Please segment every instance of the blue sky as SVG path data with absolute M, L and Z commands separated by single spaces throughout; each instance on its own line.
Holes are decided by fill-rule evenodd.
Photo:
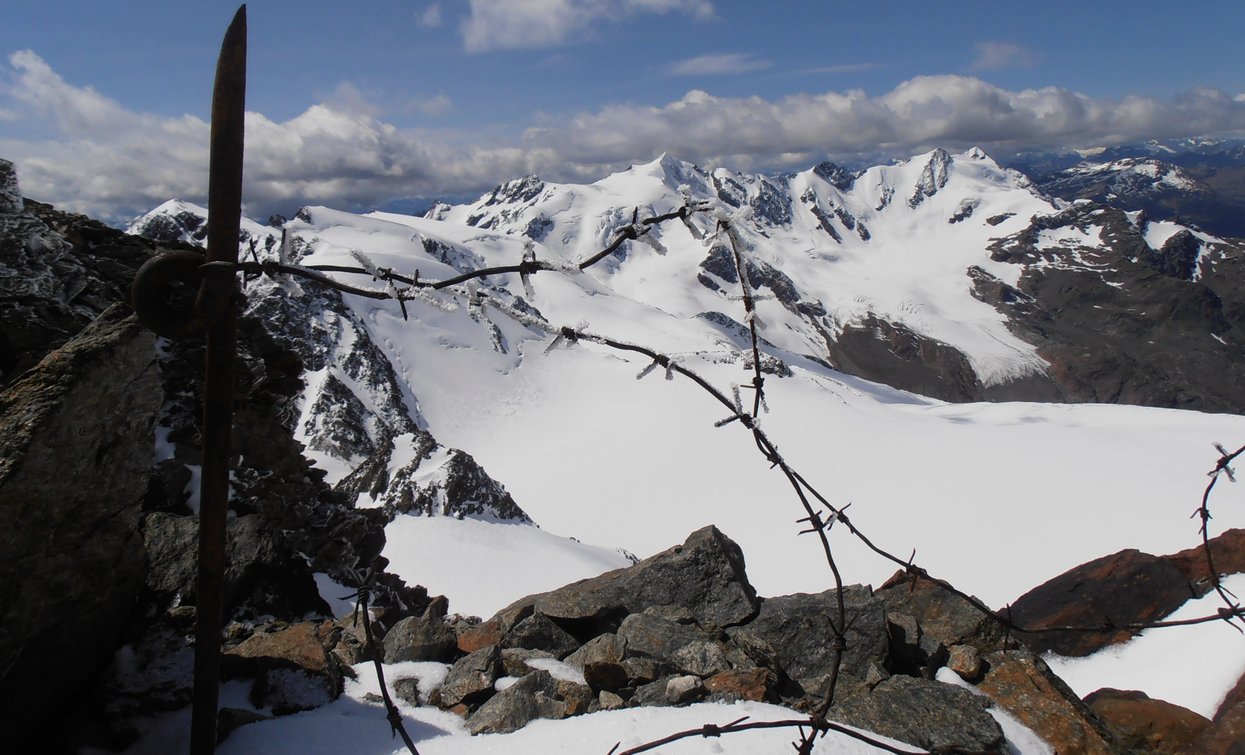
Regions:
M 529 172 L 554 180 L 590 180 L 665 152 L 699 163 L 748 170 L 802 169 L 824 158 L 903 157 L 938 145 L 955 149 L 979 144 L 1001 159 L 1021 149 L 1087 146 L 1152 137 L 1242 133 L 1245 121 L 1245 60 L 1238 34 L 1245 25 L 1245 4 L 1238 0 L 1189 3 L 1049 0 L 1045 2 L 768 0 L 443 0 L 439 2 L 259 0 L 248 4 L 250 35 L 247 210 L 256 216 L 312 203 L 364 210 L 403 198 L 463 195 Z M 16 162 L 26 195 L 115 220 L 174 196 L 201 202 L 205 192 L 206 126 L 215 54 L 236 2 L 91 2 L 6 0 L 0 35 L 0 156 Z

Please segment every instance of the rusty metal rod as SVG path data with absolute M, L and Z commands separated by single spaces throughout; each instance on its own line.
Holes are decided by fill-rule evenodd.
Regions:
M 210 755 L 216 748 L 224 590 L 230 437 L 232 425 L 233 379 L 236 346 L 235 277 L 230 269 L 206 269 L 199 295 L 199 309 L 212 311 L 223 301 L 220 315 L 207 333 L 202 438 L 203 457 L 200 496 L 195 658 L 190 755 Z M 208 260 L 237 263 L 241 205 L 246 53 L 246 5 L 240 6 L 224 37 L 217 66 L 212 104 L 209 185 Z

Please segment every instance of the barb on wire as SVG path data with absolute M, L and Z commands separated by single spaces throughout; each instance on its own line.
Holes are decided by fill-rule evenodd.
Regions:
M 1235 471 L 1230 465 L 1245 452 L 1245 445 L 1231 453 L 1220 442 L 1214 442 L 1213 446 L 1220 455 L 1214 468 L 1207 473 L 1210 479 L 1203 493 L 1200 505 L 1190 517 L 1200 517 L 1201 522 L 1199 530 L 1211 585 L 1226 606 L 1227 614 L 1223 615 L 1225 609 L 1219 609 L 1224 621 L 1245 635 L 1245 631 L 1231 620 L 1242 617 L 1242 610 L 1233 593 L 1224 586 L 1215 563 L 1210 542 L 1209 523 L 1212 518 L 1209 503 L 1212 492 L 1220 477 L 1225 477 L 1231 482 L 1236 482 Z

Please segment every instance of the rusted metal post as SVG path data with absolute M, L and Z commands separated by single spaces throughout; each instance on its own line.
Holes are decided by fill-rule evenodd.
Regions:
M 213 302 L 226 301 L 222 314 L 207 333 L 202 434 L 203 457 L 200 493 L 196 637 L 190 754 L 209 755 L 216 747 L 226 541 L 230 435 L 232 424 L 233 378 L 236 347 L 236 313 L 232 298 L 236 283 L 233 268 L 206 268 L 199 294 L 199 311 L 214 309 Z M 240 6 L 224 37 L 218 61 L 212 103 L 209 187 L 208 262 L 237 262 L 241 208 L 246 52 L 246 5 Z

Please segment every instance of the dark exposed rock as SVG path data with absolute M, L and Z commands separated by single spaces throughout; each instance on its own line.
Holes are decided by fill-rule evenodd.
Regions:
M 525 676 L 511 686 L 493 696 L 467 719 L 467 728 L 472 734 L 487 733 L 506 733 L 516 731 L 536 718 L 557 719 L 565 718 L 568 714 L 568 703 L 560 697 L 558 682 L 547 671 L 536 671 Z
M 837 614 L 837 601 L 833 590 L 817 594 L 800 594 L 764 599 L 756 618 L 745 625 L 730 630 L 731 637 L 742 642 L 762 645 L 770 650 L 780 672 L 798 685 L 795 696 L 817 696 L 823 693 L 826 680 L 830 673 L 834 655 L 831 645 L 834 635 L 830 620 Z M 848 628 L 846 632 L 847 646 L 841 665 L 842 673 L 863 681 L 873 665 L 884 666 L 888 663 L 888 644 L 884 603 L 866 587 L 847 587 L 844 595 Z
M 1135 751 L 1151 753 L 1181 753 L 1196 752 L 1192 744 L 1210 725 L 1210 721 L 1197 713 L 1162 700 L 1152 699 L 1142 692 L 1104 688 L 1087 695 L 1085 702 L 1120 734 L 1120 743 Z
M 1237 755 L 1245 749 L 1245 701 L 1240 701 L 1230 706 L 1221 707 L 1210 724 L 1192 744 L 1189 751 L 1196 753 L 1205 753 L 1209 755 Z
M 446 707 L 452 707 L 461 703 L 472 705 L 492 695 L 494 684 L 501 673 L 500 651 L 493 645 L 471 653 L 456 661 L 440 688 L 442 705 Z
M 92 325 L 0 393 L 0 715 L 20 733 L 56 699 L 74 695 L 105 668 L 130 618 L 145 572 L 143 543 L 137 532 L 147 480 L 159 394 L 152 336 L 139 325 L 122 304 L 102 314 Z
M 774 698 L 777 688 L 777 677 L 775 672 L 762 668 L 731 670 L 721 672 L 706 679 L 703 685 L 708 693 L 726 701 L 742 700 L 763 701 L 770 701 Z
M 672 659 L 677 652 L 692 643 L 702 641 L 706 635 L 694 627 L 680 624 L 651 613 L 632 613 L 624 619 L 617 632 L 617 641 L 623 646 L 624 658 L 635 657 L 643 657 L 655 659 Z
M 384 639 L 384 658 L 387 663 L 406 661 L 447 661 L 453 658 L 457 650 L 457 639 L 453 630 L 446 622 L 446 602 L 444 598 L 437 598 L 432 601 L 421 615 L 408 617 L 394 624 L 387 632 Z
M 764 179 L 760 179 L 756 185 L 756 190 L 749 200 L 749 204 L 753 211 L 755 218 L 771 226 L 782 226 L 789 225 L 792 219 L 790 194 L 785 190 Z
M 503 671 L 506 676 L 520 677 L 532 672 L 537 666 L 532 665 L 530 661 L 543 660 L 557 660 L 555 655 L 545 650 L 524 648 L 504 648 L 499 651 Z
M 1245 529 L 1230 529 L 1210 539 L 1210 554 L 1217 572 L 1221 574 L 1245 573 Z M 1174 566 L 1183 574 L 1190 584 L 1195 594 L 1205 594 L 1210 588 L 1210 566 L 1204 546 L 1199 545 L 1165 557 Z
M 937 191 L 945 186 L 949 177 L 949 170 L 952 160 L 949 154 L 941 148 L 933 151 L 914 189 L 914 193 L 908 200 L 909 206 L 914 209 L 924 202 L 925 198 L 933 196 Z
M 868 695 L 858 695 L 836 704 L 830 713 L 835 720 L 926 749 L 957 747 L 972 752 L 1008 753 L 1004 737 L 1000 726 L 987 711 L 988 700 L 956 686 L 911 677 L 895 676 L 879 683 Z
M 978 649 L 972 645 L 954 645 L 948 649 L 948 656 L 945 665 L 966 681 L 974 683 L 979 681 L 985 670 L 985 664 Z
M 1130 549 L 1089 562 L 1066 572 L 1021 596 L 1010 607 L 1010 617 L 1016 624 L 1029 628 L 1053 626 L 1089 626 L 1130 624 L 1158 620 L 1194 597 L 1186 577 L 1167 560 Z M 1122 629 L 1112 632 L 1044 632 L 1023 634 L 1023 642 L 1037 652 L 1053 651 L 1066 656 L 1083 656 L 1132 636 L 1134 632 Z
M 582 668 L 585 680 L 591 689 L 600 691 L 605 690 L 615 691 L 624 687 L 633 680 L 629 677 L 627 668 L 623 664 L 616 662 L 586 662 Z
M 564 658 L 580 646 L 578 641 L 549 618 L 540 612 L 536 612 L 517 623 L 503 638 L 501 644 L 502 648 L 523 648 L 547 651 L 557 658 Z
M 12 162 L 0 158 L 0 214 L 18 213 L 24 208 L 15 167 Z
M 462 653 L 471 653 L 483 648 L 500 643 L 502 636 L 501 622 L 494 620 L 473 624 L 460 624 L 455 627 L 458 647 Z
M 948 648 L 956 645 L 969 644 L 981 650 L 1001 650 L 1005 632 L 1001 624 L 966 600 L 945 590 L 927 578 L 913 579 L 901 571 L 890 578 L 876 593 L 884 602 L 890 615 L 907 615 L 919 626 L 921 635 L 931 637 Z
M 1233 242 L 1194 246 L 1191 237 L 1174 237 L 1158 252 L 1151 249 L 1140 226 L 1121 211 L 1086 202 L 1073 205 L 1054 215 L 1034 217 L 1026 230 L 995 241 L 989 248 L 993 259 L 1023 266 L 1016 287 L 974 286 L 973 294 L 1007 315 L 1012 333 L 1035 346 L 1050 365 L 1047 371 L 1057 390 L 1054 400 L 1124 403 L 1226 412 L 1245 412 L 1245 389 L 1223 362 L 1245 351 L 1245 285 L 1237 272 L 1245 266 L 1245 253 Z M 1070 247 L 1041 242 L 1043 231 L 1074 228 L 1096 242 Z M 1019 290 L 1024 297 L 996 295 Z M 1190 267 L 1200 259 L 1199 278 Z
M 812 168 L 815 174 L 841 191 L 850 191 L 859 173 L 847 170 L 830 161 L 824 161 Z
M 74 336 L 109 306 L 128 299 L 128 291 L 135 272 L 157 247 L 152 242 L 127 235 L 83 216 L 60 212 L 40 202 L 26 201 L 11 211 L 0 210 L 0 386 L 8 382 Z M 10 185 L 5 191 L 16 195 L 17 187 Z
M 702 680 L 697 676 L 693 675 L 675 676 L 667 682 L 665 692 L 666 701 L 672 705 L 685 704 L 698 699 L 706 692 Z
M 686 608 L 692 618 L 703 627 L 726 627 L 746 621 L 756 613 L 758 602 L 755 591 L 747 580 L 742 550 L 711 525 L 692 533 L 684 544 L 655 555 L 629 568 L 612 571 L 591 579 L 580 581 L 551 592 L 522 599 L 498 614 L 498 618 L 513 625 L 533 608 L 549 617 L 582 640 L 616 629 L 627 615 L 640 612 L 651 606 L 677 606 Z
M 253 615 L 299 616 L 309 613 L 327 614 L 328 610 L 302 560 L 296 557 L 291 546 L 258 515 L 248 515 L 229 520 L 227 538 L 225 604 L 228 616 L 242 609 Z M 149 562 L 146 584 L 157 604 L 170 605 L 177 601 L 193 605 L 196 597 L 198 524 L 196 517 L 154 512 L 144 518 L 141 531 Z
M 949 401 L 970 401 L 980 398 L 981 388 L 976 374 L 963 353 L 945 344 L 917 333 L 900 324 L 893 323 L 871 314 L 862 321 L 845 325 L 837 339 L 828 344 L 829 357 L 836 369 L 862 376 L 885 376 L 885 382 L 894 387 Z

